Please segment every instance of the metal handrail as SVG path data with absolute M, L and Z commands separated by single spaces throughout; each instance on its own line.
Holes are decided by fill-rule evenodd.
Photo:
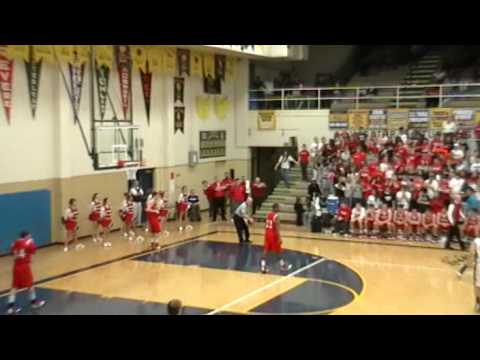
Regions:
M 354 107 L 359 109 L 361 101 L 368 100 L 390 100 L 395 101 L 395 107 L 399 108 L 401 104 L 401 100 L 411 100 L 438 99 L 438 106 L 442 106 L 446 100 L 458 98 L 468 98 L 473 99 L 480 98 L 480 83 L 458 83 L 450 84 L 432 84 L 410 85 L 382 86 L 337 87 L 313 87 L 291 88 L 279 88 L 259 90 L 249 90 L 250 97 L 249 102 L 263 104 L 271 102 L 280 103 L 280 109 L 288 108 L 292 102 L 297 102 L 301 108 L 306 101 L 310 110 L 312 101 L 318 104 L 312 108 L 322 109 L 322 101 L 355 101 Z M 402 95 L 401 90 L 424 89 L 434 89 L 438 91 L 438 94 L 428 95 L 423 93 L 418 95 Z M 470 93 L 462 94 L 455 93 L 449 94 L 449 89 L 458 87 L 464 87 L 466 92 L 469 88 L 479 87 L 478 95 Z M 392 90 L 392 95 L 378 95 L 362 94 L 362 90 L 383 90 L 387 89 Z M 323 95 L 321 91 L 333 91 L 354 92 L 349 97 L 341 93 L 337 95 L 333 94 Z M 264 96 L 259 97 L 255 95 L 263 92 Z

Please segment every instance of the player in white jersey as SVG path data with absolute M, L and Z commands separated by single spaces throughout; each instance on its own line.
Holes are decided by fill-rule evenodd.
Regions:
M 474 286 L 475 304 L 475 308 L 476 312 L 480 312 L 480 238 L 478 237 L 474 239 L 471 245 L 470 251 L 473 257 L 474 265 Z
M 366 209 L 359 204 L 358 202 L 352 211 L 351 220 L 350 219 L 351 225 L 351 233 L 354 235 L 358 235 L 363 233 L 365 228 Z

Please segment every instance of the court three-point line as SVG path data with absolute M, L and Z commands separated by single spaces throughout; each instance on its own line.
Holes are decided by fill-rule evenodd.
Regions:
M 312 263 L 301 268 L 266 285 L 255 290 L 243 296 L 212 311 L 205 315 L 214 315 L 225 310 L 226 309 L 241 302 L 250 297 L 268 289 L 286 280 L 287 279 L 297 275 L 308 269 L 317 265 L 327 260 L 326 258 L 321 258 Z

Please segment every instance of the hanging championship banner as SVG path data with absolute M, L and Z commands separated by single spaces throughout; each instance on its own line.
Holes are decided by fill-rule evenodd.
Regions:
M 84 72 L 85 64 L 78 64 L 75 60 L 75 64 L 68 64 L 70 79 L 70 89 L 72 96 L 73 104 L 72 104 L 74 112 L 78 117 L 80 107 L 82 90 L 83 86 Z
M 103 66 L 109 69 L 112 67 L 113 59 L 113 47 L 110 45 L 98 45 L 96 46 L 95 47 L 95 58 L 98 67 L 102 67 Z
M 6 50 L 6 55 L 10 60 L 16 59 L 28 61 L 30 57 L 30 45 L 7 45 Z
M 5 113 L 6 118 L 9 125 L 10 125 L 10 120 L 12 104 L 12 92 L 13 74 L 13 70 L 14 60 L 10 60 L 7 56 L 5 46 L 0 46 L 0 93 Z
M 459 128 L 466 128 L 473 127 L 474 125 L 475 110 L 471 109 L 454 109 L 453 112 L 453 118 L 457 124 Z
M 427 128 L 429 127 L 430 119 L 430 111 L 427 109 L 410 109 L 409 112 L 409 128 Z
M 161 49 L 157 46 L 153 46 L 149 48 L 148 47 L 148 52 L 147 59 L 148 57 L 149 68 L 150 72 L 154 73 L 163 71 L 163 53 Z
M 192 52 L 190 58 L 190 67 L 191 75 L 193 76 L 197 76 L 202 77 L 203 73 L 202 66 L 202 61 L 200 53 Z
M 196 99 L 196 109 L 197 115 L 199 119 L 204 120 L 208 118 L 209 114 L 210 101 L 209 96 L 197 96 Z
M 219 120 L 225 120 L 227 114 L 230 106 L 230 102 L 227 96 L 219 96 L 214 98 L 214 107 L 216 115 Z
M 369 110 L 364 109 L 360 109 L 358 110 L 349 110 L 348 113 L 349 128 L 353 130 L 367 129 L 369 126 L 369 117 L 370 113 Z
M 183 135 L 184 131 L 185 111 L 185 107 L 174 107 L 174 134 L 178 133 L 177 132 L 177 131 L 181 131 Z
M 223 55 L 215 55 L 215 78 L 222 79 L 220 80 L 225 80 L 225 69 L 226 57 Z
M 372 129 L 378 130 L 382 130 L 387 128 L 387 111 L 384 109 L 375 109 L 370 111 L 369 116 L 369 128 Z
M 177 56 L 178 72 L 179 76 L 185 75 L 190 76 L 190 50 L 186 49 L 177 49 Z
M 163 71 L 167 74 L 174 75 L 176 72 L 176 48 L 167 47 L 163 49 L 163 64 L 164 66 Z
M 258 129 L 259 130 L 275 130 L 276 128 L 276 123 L 277 123 L 275 111 L 261 110 L 263 111 L 258 111 L 257 123 Z
M 132 62 L 135 68 L 140 70 L 141 72 L 146 73 L 146 65 L 148 58 L 147 49 L 143 46 L 130 46 L 131 55 L 132 59 Z
M 120 90 L 122 106 L 124 120 L 127 120 L 127 115 L 130 108 L 130 100 L 131 78 L 131 61 L 129 47 L 125 45 L 115 46 L 116 59 L 119 78 L 120 84 Z
M 175 77 L 174 80 L 174 103 L 177 103 L 184 104 L 184 79 L 179 77 Z
M 100 120 L 104 120 L 106 109 L 106 104 L 108 93 L 108 89 L 110 69 L 106 65 L 98 66 L 97 64 L 96 73 L 97 85 L 97 89 L 99 104 Z
M 329 129 L 333 130 L 342 129 L 348 129 L 349 123 L 349 121 L 348 114 L 344 113 L 330 113 L 329 118 Z
M 430 125 L 431 129 L 440 131 L 443 127 L 443 123 L 448 121 L 452 116 L 452 109 L 446 108 L 435 108 L 431 109 L 431 114 Z
M 206 78 L 211 77 L 213 80 L 215 77 L 215 63 L 213 54 L 204 54 L 203 57 L 203 76 Z
M 39 91 L 40 75 L 41 77 L 42 60 L 36 61 L 34 60 L 33 49 L 30 57 L 28 61 L 25 62 L 25 66 L 27 77 L 29 95 L 32 117 L 34 120 L 35 118 L 36 110 L 37 106 Z
M 227 57 L 226 60 L 226 65 L 225 76 L 226 80 L 235 80 L 236 76 L 236 58 L 231 57 Z
M 151 96 L 152 74 L 149 70 L 148 63 L 147 61 L 146 68 L 146 72 L 140 71 L 141 83 L 145 106 L 147 118 L 147 122 L 149 126 L 150 124 L 150 114 Z
M 390 130 L 397 130 L 401 128 L 407 129 L 408 127 L 409 114 L 407 109 L 389 109 L 388 112 L 387 123 L 389 131 Z

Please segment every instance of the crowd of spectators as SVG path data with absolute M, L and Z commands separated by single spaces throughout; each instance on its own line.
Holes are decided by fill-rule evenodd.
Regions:
M 464 237 L 479 236 L 480 222 L 478 215 L 480 208 L 480 155 L 463 141 L 455 123 L 450 121 L 445 124 L 443 133 L 431 134 L 426 132 L 401 130 L 394 132 L 378 132 L 368 131 L 350 132 L 346 131 L 336 133 L 333 139 L 315 139 L 308 152 L 305 144 L 302 148 L 299 157 L 301 164 L 309 163 L 312 175 L 304 203 L 307 211 L 299 204 L 295 206 L 298 215 L 315 231 L 330 231 L 337 234 L 379 237 L 437 242 L 444 241 L 444 246 L 450 248 L 453 237 L 457 238 L 461 248 L 465 248 Z

